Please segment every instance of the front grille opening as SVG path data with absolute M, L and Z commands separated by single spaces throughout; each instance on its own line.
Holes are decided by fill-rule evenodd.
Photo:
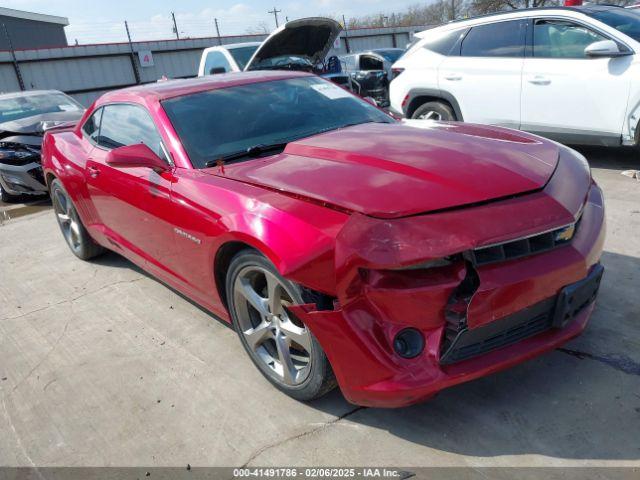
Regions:
M 466 253 L 465 255 L 475 266 L 479 266 L 501 262 L 525 257 L 531 255 L 548 251 L 561 246 L 569 244 L 578 228 L 579 224 L 579 219 L 578 222 L 555 229 L 547 232 L 486 247 L 477 248 Z
M 473 296 L 479 286 L 480 281 L 476 270 L 470 262 L 465 262 L 466 274 L 464 279 L 451 295 L 445 308 L 445 330 L 442 349 L 447 350 L 453 343 L 461 330 L 465 330 L 467 326 L 467 310 Z
M 505 330 L 495 335 L 471 344 L 463 346 L 452 351 L 444 363 L 452 363 L 462 361 L 489 352 L 498 348 L 512 344 L 543 332 L 551 328 L 551 311 L 537 316 L 521 324 Z
M 443 345 L 440 363 L 446 365 L 466 360 L 515 343 L 548 330 L 552 327 L 556 302 L 556 297 L 554 296 L 517 313 L 474 329 L 462 328 L 458 330 L 455 337 L 450 343 Z

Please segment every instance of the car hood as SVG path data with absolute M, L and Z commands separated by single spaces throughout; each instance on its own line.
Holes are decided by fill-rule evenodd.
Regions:
M 323 60 L 342 30 L 341 25 L 333 19 L 318 17 L 311 17 L 290 21 L 277 29 L 267 37 L 246 65 L 245 70 L 255 70 L 260 69 L 260 62 L 268 59 L 287 55 L 305 58 L 315 64 Z
M 529 134 L 502 128 L 458 123 L 440 123 L 425 121 L 411 121 L 403 123 L 378 124 L 368 123 L 329 132 L 289 143 L 282 154 L 205 170 L 209 173 L 284 192 L 332 206 L 380 218 L 394 218 L 448 209 L 516 196 L 543 188 L 552 175 L 558 162 L 559 145 Z
M 47 129 L 71 122 L 76 122 L 84 115 L 84 110 L 79 110 L 75 111 L 70 111 L 56 112 L 37 115 L 17 120 L 0 123 L 0 136 L 6 136 L 10 134 L 35 135 L 42 135 Z

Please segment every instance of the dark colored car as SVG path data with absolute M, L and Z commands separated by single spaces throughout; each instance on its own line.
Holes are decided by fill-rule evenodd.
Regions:
M 389 102 L 388 91 L 391 78 L 391 66 L 393 62 L 388 61 L 385 57 L 378 53 L 373 51 L 359 53 L 341 56 L 340 60 L 345 72 L 349 74 L 355 83 L 359 86 L 361 95 L 365 97 L 370 97 L 374 99 L 379 106 L 388 106 Z
M 35 91 L 19 92 L 0 95 L 0 195 L 3 202 L 11 201 L 23 195 L 43 195 L 49 193 L 44 181 L 40 162 L 40 154 L 42 139 L 45 130 L 70 122 L 74 123 L 81 118 L 84 108 L 74 100 L 60 91 L 50 90 L 48 91 Z
M 358 85 L 353 82 L 349 74 L 340 70 L 328 68 L 327 55 L 342 30 L 342 26 L 334 19 L 319 17 L 310 17 L 295 20 L 288 22 L 272 32 L 257 49 L 245 67 L 244 71 L 261 70 L 286 70 L 313 73 L 323 77 L 340 86 L 360 95 L 361 91 Z

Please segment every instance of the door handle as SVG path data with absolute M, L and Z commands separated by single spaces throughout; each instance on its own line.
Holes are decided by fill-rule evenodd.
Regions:
M 100 170 L 96 167 L 90 166 L 87 168 L 91 178 L 97 178 L 100 173 Z
M 538 75 L 528 79 L 529 83 L 536 85 L 549 85 L 552 81 L 546 77 L 539 75 Z
M 458 74 L 452 73 L 451 74 L 447 74 L 443 77 L 447 80 L 454 81 L 458 81 L 462 79 L 462 76 Z

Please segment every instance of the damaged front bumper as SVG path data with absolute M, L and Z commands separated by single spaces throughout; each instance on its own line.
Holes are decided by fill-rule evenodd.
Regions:
M 401 219 L 386 220 L 354 215 L 338 237 L 336 248 L 336 271 L 338 298 L 334 310 L 319 310 L 313 305 L 296 306 L 291 309 L 314 333 L 328 356 L 344 395 L 351 403 L 379 407 L 398 407 L 418 402 L 432 396 L 442 389 L 504 369 L 562 345 L 583 330 L 594 307 L 594 300 L 602 273 L 599 261 L 604 241 L 605 225 L 602 192 L 596 184 L 572 185 L 566 179 L 580 177 L 567 163 L 558 165 L 562 175 L 555 175 L 543 191 L 494 203 Z M 547 249 L 493 262 L 474 262 L 468 253 L 486 246 L 556 230 L 569 224 L 577 225 L 569 241 Z M 398 334 L 407 329 L 418 330 L 424 339 L 424 347 L 415 358 L 403 358 L 393 344 Z M 420 261 L 448 258 L 434 268 L 404 268 Z
M 12 195 L 43 195 L 48 193 L 44 180 L 41 165 L 36 162 L 32 162 L 25 165 L 9 165 L 4 163 L 0 163 L 0 186 L 8 193 Z

